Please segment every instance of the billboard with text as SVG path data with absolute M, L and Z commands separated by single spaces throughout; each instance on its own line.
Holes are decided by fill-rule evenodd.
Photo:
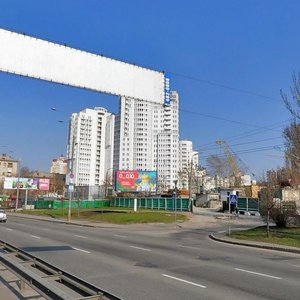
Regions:
M 116 192 L 157 192 L 157 171 L 149 171 L 127 170 L 120 170 L 116 171 L 115 180 L 115 188 Z
M 17 189 L 19 186 L 19 189 L 30 190 L 40 190 L 47 191 L 49 190 L 50 180 L 48 179 L 25 178 L 9 177 L 5 177 L 4 182 L 4 189 Z

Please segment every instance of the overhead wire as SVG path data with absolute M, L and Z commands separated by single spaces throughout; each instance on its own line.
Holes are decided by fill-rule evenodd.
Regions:
M 268 141 L 277 139 L 281 139 L 283 137 L 279 136 L 281 137 L 276 137 L 263 139 L 254 141 L 250 141 L 242 143 L 234 144 L 230 145 L 230 147 L 240 146 L 242 145 L 258 143 Z M 205 148 L 199 149 L 199 151 L 203 151 L 214 150 L 219 149 L 219 146 L 215 146 L 210 148 Z M 198 151 L 198 149 L 194 150 L 197 151 Z
M 238 92 L 247 94 L 261 98 L 271 101 L 276 102 L 282 102 L 282 100 L 278 99 L 255 92 L 238 88 L 211 81 L 203 79 L 193 76 L 168 71 L 167 73 L 172 75 L 182 77 L 191 80 L 196 81 L 210 85 L 215 86 L 226 89 Z

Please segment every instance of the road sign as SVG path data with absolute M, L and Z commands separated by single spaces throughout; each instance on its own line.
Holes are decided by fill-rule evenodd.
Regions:
M 230 195 L 230 203 L 232 204 L 236 204 L 237 200 L 237 195 Z
M 74 174 L 72 173 L 71 172 L 69 176 L 71 179 L 74 178 Z

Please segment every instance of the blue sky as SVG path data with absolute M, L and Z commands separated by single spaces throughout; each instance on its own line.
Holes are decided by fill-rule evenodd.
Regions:
M 282 130 L 288 123 L 290 116 L 280 98 L 280 88 L 289 93 L 292 72 L 299 70 L 300 41 L 299 37 L 300 19 L 300 1 L 253 0 L 229 1 L 175 0 L 53 0 L 49 1 L 31 0 L 0 0 L 0 27 L 53 41 L 165 72 L 171 73 L 171 88 L 177 90 L 180 96 L 180 138 L 192 140 L 195 148 L 201 151 L 201 165 L 205 165 L 207 155 L 223 153 L 215 143 L 216 139 L 224 139 L 253 173 L 258 177 L 266 170 L 280 166 L 283 162 L 279 148 L 283 145 Z M 14 157 L 22 160 L 22 164 L 32 169 L 48 171 L 53 158 L 66 153 L 68 119 L 71 114 L 87 107 L 102 106 L 117 114 L 119 101 L 116 97 L 6 74 L 0 73 L 1 128 L 0 133 L 0 152 L 11 152 Z M 57 112 L 51 111 L 50 107 L 57 107 Z M 66 120 L 62 124 L 57 120 Z

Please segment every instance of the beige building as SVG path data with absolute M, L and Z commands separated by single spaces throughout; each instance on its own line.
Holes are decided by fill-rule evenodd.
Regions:
M 5 177 L 16 177 L 17 175 L 18 163 L 19 162 L 6 154 L 2 154 L 0 157 L 0 181 L 3 182 Z
M 65 157 L 61 155 L 60 157 L 52 160 L 52 164 L 51 166 L 50 173 L 59 174 L 67 175 L 67 163 L 68 162 L 66 158 Z
M 2 154 L 1 156 L 0 154 L 0 192 L 3 192 L 3 186 L 5 177 L 16 177 L 17 175 L 18 165 L 18 161 L 6 154 Z

